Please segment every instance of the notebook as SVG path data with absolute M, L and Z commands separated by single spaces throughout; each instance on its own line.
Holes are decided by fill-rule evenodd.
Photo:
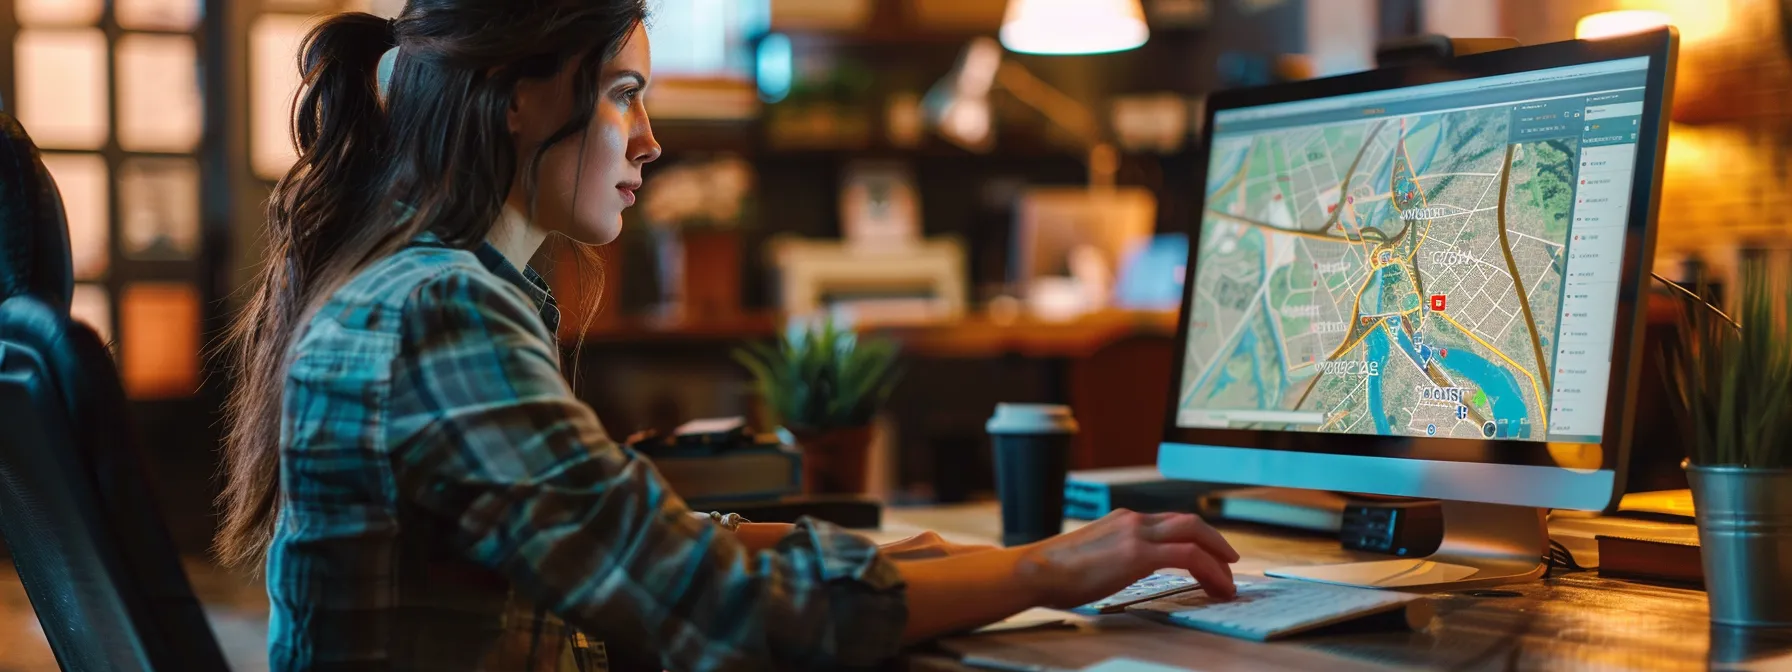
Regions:
M 1703 586 L 1701 549 L 1696 541 L 1638 538 L 1600 535 L 1595 538 L 1599 549 L 1599 573 L 1601 577 L 1660 582 L 1698 586 Z

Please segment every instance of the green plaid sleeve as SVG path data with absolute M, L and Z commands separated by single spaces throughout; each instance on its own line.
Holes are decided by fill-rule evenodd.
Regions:
M 479 274 L 461 271 L 442 274 L 420 287 L 402 312 L 400 367 L 393 372 L 389 427 L 399 494 L 426 511 L 455 523 L 455 545 L 469 558 L 506 576 L 519 591 L 612 647 L 639 646 L 674 671 L 776 667 L 833 668 L 873 665 L 895 653 L 907 616 L 902 582 L 893 565 L 866 540 L 819 521 L 803 520 L 774 550 L 750 554 L 732 535 L 693 515 L 647 461 L 610 441 L 589 407 L 575 399 L 562 378 L 547 331 L 521 294 Z

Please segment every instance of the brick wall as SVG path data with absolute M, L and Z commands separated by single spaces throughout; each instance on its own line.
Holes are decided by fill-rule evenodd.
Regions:
M 1512 0 L 1502 3 L 1502 33 L 1532 44 L 1573 38 L 1576 21 L 1588 14 L 1613 9 L 1647 8 L 1665 10 L 1685 23 L 1663 189 L 1657 267 L 1665 272 L 1689 254 L 1707 260 L 1721 271 L 1730 266 L 1739 243 L 1792 248 L 1792 59 L 1788 58 L 1776 0 Z

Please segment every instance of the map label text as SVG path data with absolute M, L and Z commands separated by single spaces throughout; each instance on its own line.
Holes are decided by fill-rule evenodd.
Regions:
M 1430 253 L 1430 263 L 1434 266 L 1450 266 L 1471 265 L 1475 263 L 1475 258 L 1467 253 L 1456 251 L 1435 251 Z
M 1378 377 L 1380 373 L 1380 362 L 1356 360 L 1348 360 L 1340 361 L 1334 360 L 1317 363 L 1317 367 L 1322 373 L 1338 375 L 1353 375 Z
M 1421 207 L 1401 211 L 1400 215 L 1403 220 L 1410 221 L 1417 221 L 1441 218 L 1449 214 L 1445 208 L 1437 207 Z
M 1460 387 L 1420 386 L 1421 399 L 1427 401 L 1440 401 L 1461 404 L 1467 394 L 1467 389 Z

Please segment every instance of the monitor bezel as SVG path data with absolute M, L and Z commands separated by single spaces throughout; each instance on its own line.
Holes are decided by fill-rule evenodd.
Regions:
M 1195 214 L 1187 224 L 1191 250 L 1186 268 L 1159 462 L 1168 477 L 1294 487 L 1317 487 L 1310 476 L 1279 475 L 1265 464 L 1289 465 L 1288 458 L 1318 454 L 1329 469 L 1377 468 L 1414 477 L 1389 479 L 1347 478 L 1325 488 L 1386 495 L 1454 498 L 1463 481 L 1452 477 L 1537 479 L 1539 466 L 1491 460 L 1437 460 L 1389 455 L 1393 453 L 1479 453 L 1496 456 L 1515 450 L 1545 450 L 1547 443 L 1508 439 L 1483 440 L 1186 427 L 1177 424 L 1191 316 L 1190 306 L 1197 270 L 1215 115 L 1220 111 L 1463 80 L 1643 56 L 1649 57 L 1619 291 L 1605 421 L 1600 443 L 1600 469 L 1549 469 L 1582 486 L 1603 488 L 1609 492 L 1555 493 L 1524 488 L 1504 503 L 1579 509 L 1612 509 L 1623 492 L 1644 328 L 1642 305 L 1656 243 L 1656 226 L 1678 42 L 1677 32 L 1668 28 L 1598 41 L 1575 40 L 1515 48 L 1426 63 L 1292 83 L 1215 92 L 1206 101 L 1193 184 L 1197 185 Z M 1262 464 L 1236 464 L 1240 450 L 1264 451 Z

